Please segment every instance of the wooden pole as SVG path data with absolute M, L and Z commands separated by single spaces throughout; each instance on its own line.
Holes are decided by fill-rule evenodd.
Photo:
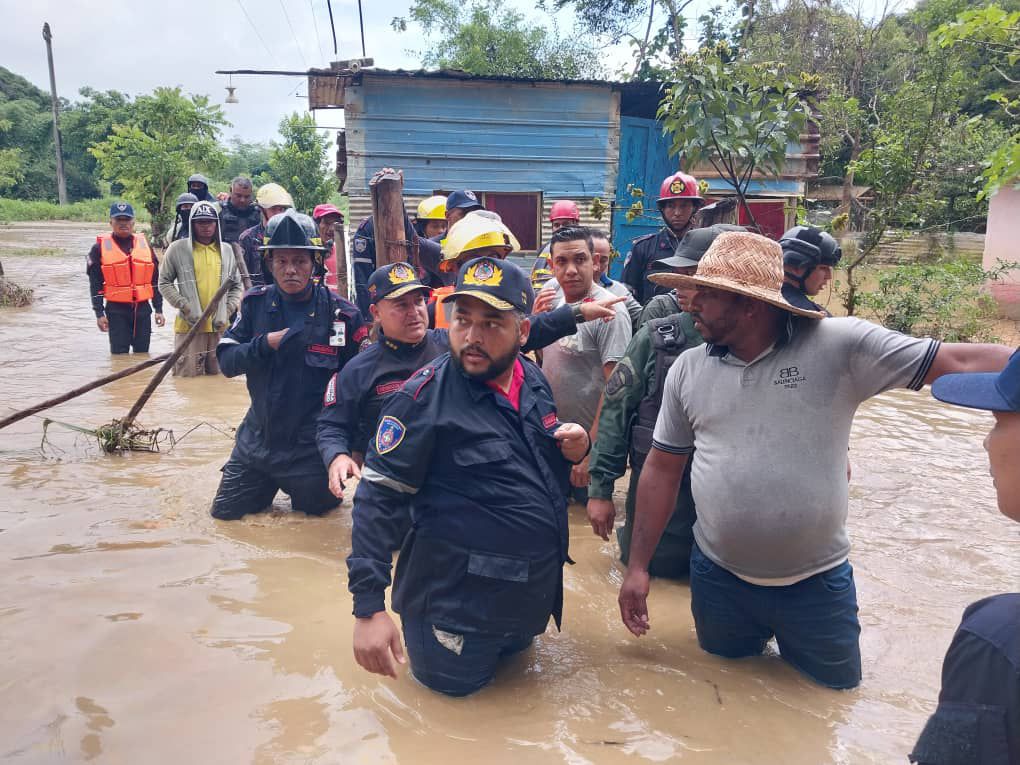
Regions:
M 339 295 L 348 300 L 352 299 L 350 294 L 348 270 L 348 260 L 346 248 L 346 237 L 344 224 L 340 223 L 333 227 L 334 234 L 333 239 L 335 257 L 334 264 L 336 271 L 337 286 L 336 290 Z
M 376 267 L 396 262 L 409 260 L 408 242 L 406 241 L 405 216 L 402 195 L 402 173 L 386 168 L 374 175 L 370 182 L 372 201 L 376 259 Z
M 68 205 L 66 184 L 62 154 L 62 148 L 59 127 L 59 107 L 55 81 L 54 65 L 51 42 L 52 34 L 48 23 L 44 23 L 42 32 L 46 45 L 50 78 L 54 141 L 55 145 L 58 192 L 58 200 L 60 205 Z
M 243 253 L 241 246 L 238 242 L 232 242 L 231 246 L 242 282 L 243 287 L 245 291 L 252 289 L 252 282 Z
M 129 412 L 125 419 L 120 422 L 121 431 L 126 433 L 152 394 L 193 340 L 206 320 L 211 316 L 219 302 L 230 288 L 232 283 L 229 279 L 221 284 L 219 288 L 197 322 L 191 327 L 179 346 L 168 356 L 162 366 L 152 378 Z
M 167 360 L 171 354 L 163 354 L 88 383 L 63 394 L 10 415 L 0 420 L 0 429 L 64 402 L 82 395 L 92 390 L 131 375 Z

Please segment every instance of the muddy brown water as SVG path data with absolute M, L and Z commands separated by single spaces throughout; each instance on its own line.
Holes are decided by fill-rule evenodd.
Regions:
M 862 407 L 853 432 L 850 525 L 861 609 L 864 679 L 860 689 L 841 693 L 815 687 L 773 655 L 733 662 L 712 658 L 696 646 L 686 584 L 653 582 L 650 636 L 635 640 L 620 624 L 615 600 L 622 573 L 614 547 L 592 536 L 579 508 L 573 508 L 564 631 L 551 630 L 501 672 L 493 685 L 467 700 L 446 699 L 419 687 L 405 672 L 396 682 L 367 674 L 355 666 L 350 649 L 352 618 L 343 562 L 350 545 L 350 503 L 319 520 L 290 513 L 282 494 L 272 513 L 233 523 L 213 522 L 207 510 L 231 442 L 223 433 L 238 422 L 248 404 L 243 380 L 169 378 L 142 413 L 143 424 L 193 432 L 169 453 L 104 456 L 86 436 L 54 425 L 42 447 L 42 418 L 30 418 L 0 432 L 0 645 L 0 758 L 12 762 L 279 763 L 591 763 L 660 762 L 804 764 L 903 762 L 937 697 L 941 659 L 964 606 L 977 598 L 1018 587 L 1018 532 L 997 513 L 981 444 L 989 416 L 939 405 L 926 394 L 886 394 Z M 3 411 L 40 400 L 133 362 L 111 357 L 89 309 L 83 257 L 95 232 L 84 226 L 0 227 L 0 256 L 9 277 L 36 290 L 37 302 L 30 308 L 0 311 L 0 386 Z M 124 415 L 148 378 L 145 372 L 53 409 L 47 415 L 64 423 L 95 426 Z M 30 235 L 68 254 L 27 257 L 11 247 Z M 154 333 L 153 353 L 171 348 L 170 326 Z

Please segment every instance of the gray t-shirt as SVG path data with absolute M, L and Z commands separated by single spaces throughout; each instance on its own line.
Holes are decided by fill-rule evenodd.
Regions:
M 791 319 L 787 338 L 748 364 L 727 353 L 726 348 L 710 345 L 684 351 L 669 371 L 652 445 L 670 453 L 692 453 L 692 487 L 699 515 L 693 535 L 707 558 L 741 577 L 762 584 L 787 584 L 826 570 L 846 559 L 850 548 L 846 530 L 848 491 L 846 472 L 848 442 L 854 413 L 862 401 L 895 387 L 920 389 L 940 344 L 935 340 L 913 338 L 855 318 Z
M 580 324 L 575 334 L 561 339 L 543 349 L 542 369 L 551 386 L 560 421 L 580 423 L 589 432 L 593 424 L 605 383 L 603 365 L 617 362 L 622 358 L 631 339 L 631 320 L 623 304 L 616 304 L 616 317 L 608 322 L 597 320 Z M 594 285 L 589 295 L 592 299 L 603 299 L 611 295 L 602 288 Z M 564 298 L 562 289 L 558 287 L 555 307 L 562 305 Z

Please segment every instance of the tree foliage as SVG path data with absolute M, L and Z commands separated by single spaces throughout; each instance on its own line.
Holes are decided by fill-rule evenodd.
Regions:
M 122 184 L 126 195 L 146 208 L 152 217 L 152 240 L 161 243 L 172 218 L 176 196 L 186 185 L 187 176 L 198 170 L 210 170 L 221 167 L 226 160 L 217 141 L 221 127 L 227 124 L 219 107 L 211 104 L 206 96 L 184 96 L 179 88 L 157 88 L 152 95 L 140 96 L 135 100 L 126 123 L 113 125 L 110 136 L 89 149 L 105 179 Z
M 775 175 L 783 168 L 788 143 L 798 140 L 806 119 L 799 87 L 786 78 L 782 65 L 775 63 L 750 63 L 732 60 L 732 51 L 726 43 L 720 43 L 679 59 L 658 111 L 664 130 L 672 139 L 671 153 L 681 155 L 683 165 L 689 168 L 706 161 L 734 189 L 752 222 L 754 218 L 745 198 L 749 185 L 756 172 Z
M 605 72 L 599 55 L 591 40 L 579 35 L 561 36 L 556 29 L 528 23 L 522 15 L 496 0 L 473 0 L 467 5 L 448 0 L 414 0 L 407 17 L 394 18 L 392 25 L 397 31 L 407 31 L 410 23 L 419 26 L 428 40 L 428 51 L 418 53 L 425 67 L 458 69 L 478 75 L 559 79 L 591 79 L 603 77 Z
M 272 144 L 268 160 L 269 170 L 255 180 L 259 184 L 271 181 L 278 183 L 285 187 L 293 198 L 297 209 L 309 212 L 316 205 L 327 201 L 336 189 L 335 177 L 328 171 L 327 162 L 330 141 L 316 130 L 314 117 L 310 114 L 301 115 L 294 113 L 280 121 L 279 130 L 282 140 Z

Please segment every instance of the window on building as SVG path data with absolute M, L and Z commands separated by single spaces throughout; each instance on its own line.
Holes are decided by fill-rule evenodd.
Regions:
M 522 251 L 537 251 L 541 238 L 542 194 L 535 192 L 476 192 L 480 203 L 487 209 L 499 214 L 503 221 L 519 240 Z M 435 194 L 449 194 L 448 190 L 435 190 Z

